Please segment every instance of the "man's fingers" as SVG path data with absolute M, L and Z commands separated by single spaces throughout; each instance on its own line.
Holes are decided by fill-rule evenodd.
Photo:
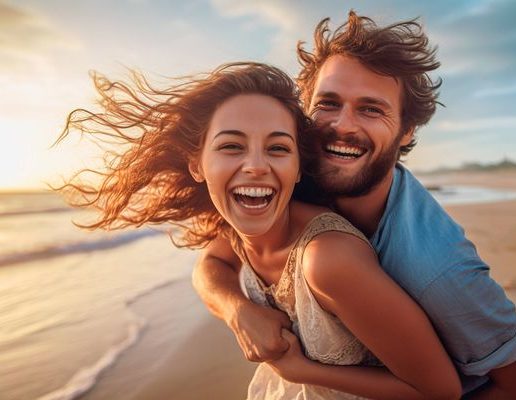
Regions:
M 298 344 L 298 337 L 293 333 L 289 330 L 285 329 L 282 329 L 281 334 L 284 339 L 284 340 L 288 342 L 289 347 L 294 346 Z
M 287 314 L 283 312 L 279 312 L 281 313 L 280 322 L 282 328 L 290 329 L 292 325 L 292 323 Z

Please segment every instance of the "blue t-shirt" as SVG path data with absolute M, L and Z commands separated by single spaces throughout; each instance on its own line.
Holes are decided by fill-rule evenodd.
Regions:
M 479 257 L 473 244 L 465 238 L 463 229 L 453 221 L 429 193 L 408 170 L 401 165 L 397 165 L 384 214 L 375 233 L 369 240 L 378 254 L 380 263 L 386 272 L 418 302 L 428 315 L 448 352 L 460 372 L 465 392 L 469 391 L 485 382 L 489 371 L 516 361 L 516 314 L 514 305 L 506 296 L 503 290 L 489 275 L 489 268 Z

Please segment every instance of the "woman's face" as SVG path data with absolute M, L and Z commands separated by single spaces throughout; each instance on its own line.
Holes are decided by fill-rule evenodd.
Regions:
M 235 96 L 227 100 L 218 107 L 211 120 L 206 136 L 199 163 L 191 168 L 197 180 L 205 179 L 212 201 L 220 214 L 240 234 L 250 237 L 260 236 L 270 231 L 284 214 L 295 184 L 299 179 L 300 164 L 297 143 L 296 121 L 286 107 L 275 98 L 258 94 L 245 94 Z

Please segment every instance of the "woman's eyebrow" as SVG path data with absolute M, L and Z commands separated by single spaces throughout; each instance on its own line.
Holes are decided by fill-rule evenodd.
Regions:
M 221 130 L 223 131 L 219 131 L 214 137 L 214 139 L 222 135 L 234 135 L 242 137 L 243 137 L 247 136 L 241 131 L 237 130 Z
M 274 131 L 269 134 L 269 137 L 286 137 L 290 138 L 293 142 L 295 142 L 295 138 L 290 134 L 286 132 L 280 131 Z
M 223 135 L 232 135 L 241 137 L 245 137 L 247 136 L 244 132 L 237 130 L 224 130 L 220 131 L 215 135 L 213 139 L 215 139 Z M 267 136 L 270 137 L 287 137 L 291 139 L 291 140 L 295 142 L 295 141 L 294 137 L 290 134 L 286 132 L 280 131 L 273 131 Z

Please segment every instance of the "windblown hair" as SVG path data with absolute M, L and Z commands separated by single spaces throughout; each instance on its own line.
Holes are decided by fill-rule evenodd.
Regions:
M 406 21 L 379 28 L 371 18 L 356 15 L 355 11 L 350 11 L 347 22 L 336 28 L 332 33 L 328 26 L 329 18 L 323 19 L 317 26 L 314 33 L 314 50 L 312 54 L 303 48 L 304 42 L 297 42 L 298 59 L 302 68 L 297 80 L 305 108 L 308 109 L 313 93 L 319 70 L 328 58 L 335 55 L 345 55 L 358 60 L 366 67 L 378 74 L 395 77 L 402 85 L 402 105 L 401 126 L 402 132 L 425 125 L 435 112 L 438 95 L 438 90 L 443 80 L 437 79 L 434 83 L 428 73 L 441 66 L 435 57 L 436 47 L 430 47 L 427 36 L 423 33 L 421 25 L 415 20 Z M 400 148 L 400 155 L 406 155 L 416 144 L 416 137 L 409 144 Z
M 270 96 L 280 101 L 293 116 L 298 130 L 298 144 L 303 168 L 310 165 L 314 158 L 310 135 L 302 134 L 310 129 L 311 123 L 302 111 L 295 82 L 278 68 L 263 64 L 248 62 L 222 65 L 209 74 L 179 79 L 173 87 L 161 90 L 152 87 L 141 74 L 133 72 L 131 84 L 112 81 L 93 73 L 94 84 L 100 96 L 101 113 L 78 109 L 69 114 L 65 128 L 57 141 L 61 141 L 74 129 L 86 134 L 97 143 L 108 142 L 118 151 L 106 151 L 105 170 L 82 169 L 57 190 L 64 191 L 72 205 L 79 207 L 93 207 L 100 211 L 100 218 L 94 223 L 78 225 L 85 228 L 115 229 L 146 224 L 170 223 L 181 228 L 179 241 L 172 239 L 177 246 L 203 247 L 220 234 L 227 235 L 231 239 L 234 234 L 212 204 L 205 183 L 195 183 L 188 170 L 189 161 L 198 160 L 213 113 L 225 101 L 238 94 L 260 94 Z M 92 173 L 98 176 L 97 183 L 86 182 L 82 177 Z

